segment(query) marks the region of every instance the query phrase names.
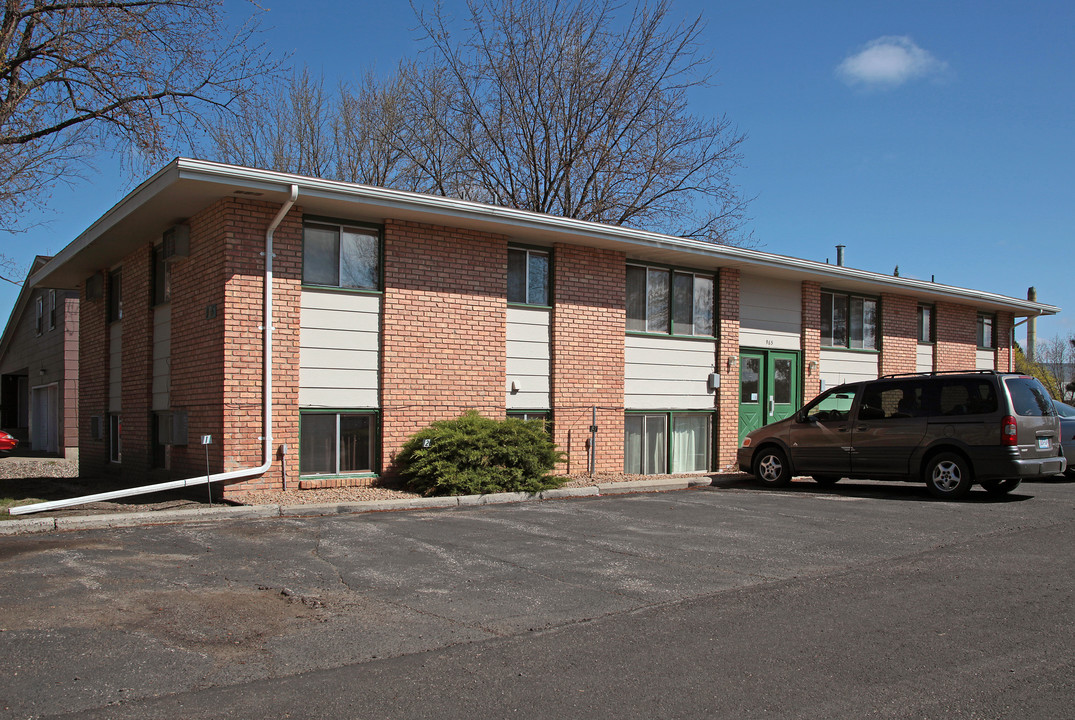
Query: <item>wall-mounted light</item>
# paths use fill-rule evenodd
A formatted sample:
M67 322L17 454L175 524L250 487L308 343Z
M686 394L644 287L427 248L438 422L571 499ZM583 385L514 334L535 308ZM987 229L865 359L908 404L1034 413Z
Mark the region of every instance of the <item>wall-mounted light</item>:
M734 355L727 357L727 371L730 373L735 368L738 361L738 357Z
M810 361L808 367L810 375L814 375L817 371L818 365L817 361Z
M516 381L513 380L511 384L510 391L513 394L517 394L519 391L519 387Z
M41 368L39 369L39 373L42 377L43 376L47 374L47 370L45 368Z

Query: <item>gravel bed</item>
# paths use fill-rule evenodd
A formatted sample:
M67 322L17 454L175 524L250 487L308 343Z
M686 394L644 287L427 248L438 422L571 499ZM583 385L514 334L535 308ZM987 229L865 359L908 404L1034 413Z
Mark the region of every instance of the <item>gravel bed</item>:
M245 505L271 504L288 505L357 502L376 500L415 499L422 495L404 490L383 487L324 488L323 489L275 491L271 490L244 491L229 493L227 498L233 502ZM562 487L571 488L592 486L607 483L676 478L718 477L724 475L718 473L701 476L697 473L687 474L642 475L622 473L612 473L592 475L580 473L566 476L570 479Z

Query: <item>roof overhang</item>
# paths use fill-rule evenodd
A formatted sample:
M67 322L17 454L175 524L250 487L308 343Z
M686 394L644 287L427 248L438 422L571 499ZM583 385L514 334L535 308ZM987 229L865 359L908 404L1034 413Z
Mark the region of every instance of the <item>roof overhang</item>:
M285 203L293 185L299 187L299 204L307 214L379 223L391 219L449 226L505 235L519 242L541 245L567 243L624 252L630 259L703 269L736 268L743 273L798 280L811 280L845 290L870 294L893 293L912 296L924 302L946 301L970 304L982 310L1005 311L1020 317L1057 314L1058 307L997 294L867 271L754 250L675 237L624 227L607 225L448 198L178 157L127 195L30 278L31 285L73 289L95 271L115 265L133 250L223 198L233 196Z

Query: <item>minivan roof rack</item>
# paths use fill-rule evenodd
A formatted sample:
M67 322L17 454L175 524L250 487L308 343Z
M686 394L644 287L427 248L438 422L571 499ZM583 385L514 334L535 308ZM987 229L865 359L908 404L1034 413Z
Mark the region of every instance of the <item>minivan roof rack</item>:
M902 373L895 373L882 375L879 379L884 379L902 377L930 376L956 374L986 374L997 375L1002 373L992 369L976 369L972 370L958 370L936 371L929 371Z

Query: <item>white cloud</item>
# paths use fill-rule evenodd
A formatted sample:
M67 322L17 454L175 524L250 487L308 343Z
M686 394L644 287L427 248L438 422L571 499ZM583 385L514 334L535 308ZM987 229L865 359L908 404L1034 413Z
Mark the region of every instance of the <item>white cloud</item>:
M844 59L836 69L836 73L846 84L879 87L893 87L901 85L910 80L931 76L938 77L948 72L948 65L917 45L908 36L884 36L869 42L858 51Z

